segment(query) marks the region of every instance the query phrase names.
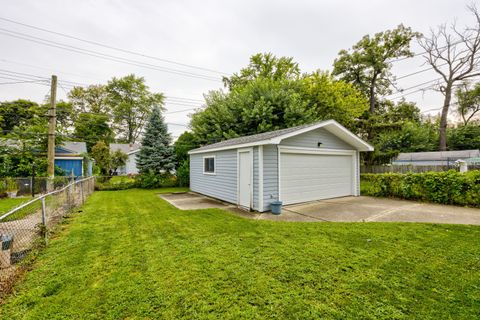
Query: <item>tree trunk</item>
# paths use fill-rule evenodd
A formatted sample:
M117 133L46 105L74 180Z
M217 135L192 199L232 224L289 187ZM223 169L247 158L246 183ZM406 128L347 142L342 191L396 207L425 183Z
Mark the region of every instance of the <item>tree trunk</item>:
M375 73L374 76L372 78L369 95L370 95L369 100L370 107L369 110L372 115L375 110L375 102L376 104L375 95L375 87L377 75Z
M447 138L446 134L447 126L447 118L449 110L451 100L452 90L452 85L453 85L451 81L448 81L445 90L444 94L445 94L444 102L441 115L439 130L439 150L442 151L446 151L447 149Z

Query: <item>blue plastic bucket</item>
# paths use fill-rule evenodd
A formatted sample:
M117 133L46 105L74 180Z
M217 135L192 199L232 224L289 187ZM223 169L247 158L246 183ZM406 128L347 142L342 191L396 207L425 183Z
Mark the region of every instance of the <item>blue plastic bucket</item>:
M2 250L7 250L11 248L13 243L13 236L6 235L2 235L0 238L2 242Z
M282 204L282 202L280 201L273 201L270 205L272 214L278 215L281 214Z

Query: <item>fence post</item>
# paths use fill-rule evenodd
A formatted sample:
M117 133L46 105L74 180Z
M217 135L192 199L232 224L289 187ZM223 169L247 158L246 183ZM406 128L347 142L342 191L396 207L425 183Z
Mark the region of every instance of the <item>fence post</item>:
M42 197L41 201L42 203L42 224L45 225L46 225L46 206L45 197Z
M79 188L80 186L80 191L81 203L83 206L84 202L84 194L83 185L83 181L80 181L79 184L80 184Z
M42 232L44 236L45 243L46 245L48 240L47 237L47 226L46 207L46 202L45 197L43 197L41 198L42 216Z

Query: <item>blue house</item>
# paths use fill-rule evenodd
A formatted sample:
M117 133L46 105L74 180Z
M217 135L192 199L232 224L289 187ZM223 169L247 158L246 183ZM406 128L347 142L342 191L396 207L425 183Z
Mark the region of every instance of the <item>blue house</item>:
M71 175L73 173L74 176L79 176L90 175L84 171L84 166L85 156L83 155L87 153L87 148L85 142L64 142L61 146L56 146L55 151L55 165L62 169L67 175Z

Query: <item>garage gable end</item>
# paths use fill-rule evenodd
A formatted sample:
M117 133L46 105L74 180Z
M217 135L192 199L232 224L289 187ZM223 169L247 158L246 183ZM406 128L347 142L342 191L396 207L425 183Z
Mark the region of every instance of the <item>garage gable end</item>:
M356 147L348 143L335 135L324 128L318 128L313 130L296 135L285 139L280 142L280 145L307 148L337 149L340 150L355 150Z

